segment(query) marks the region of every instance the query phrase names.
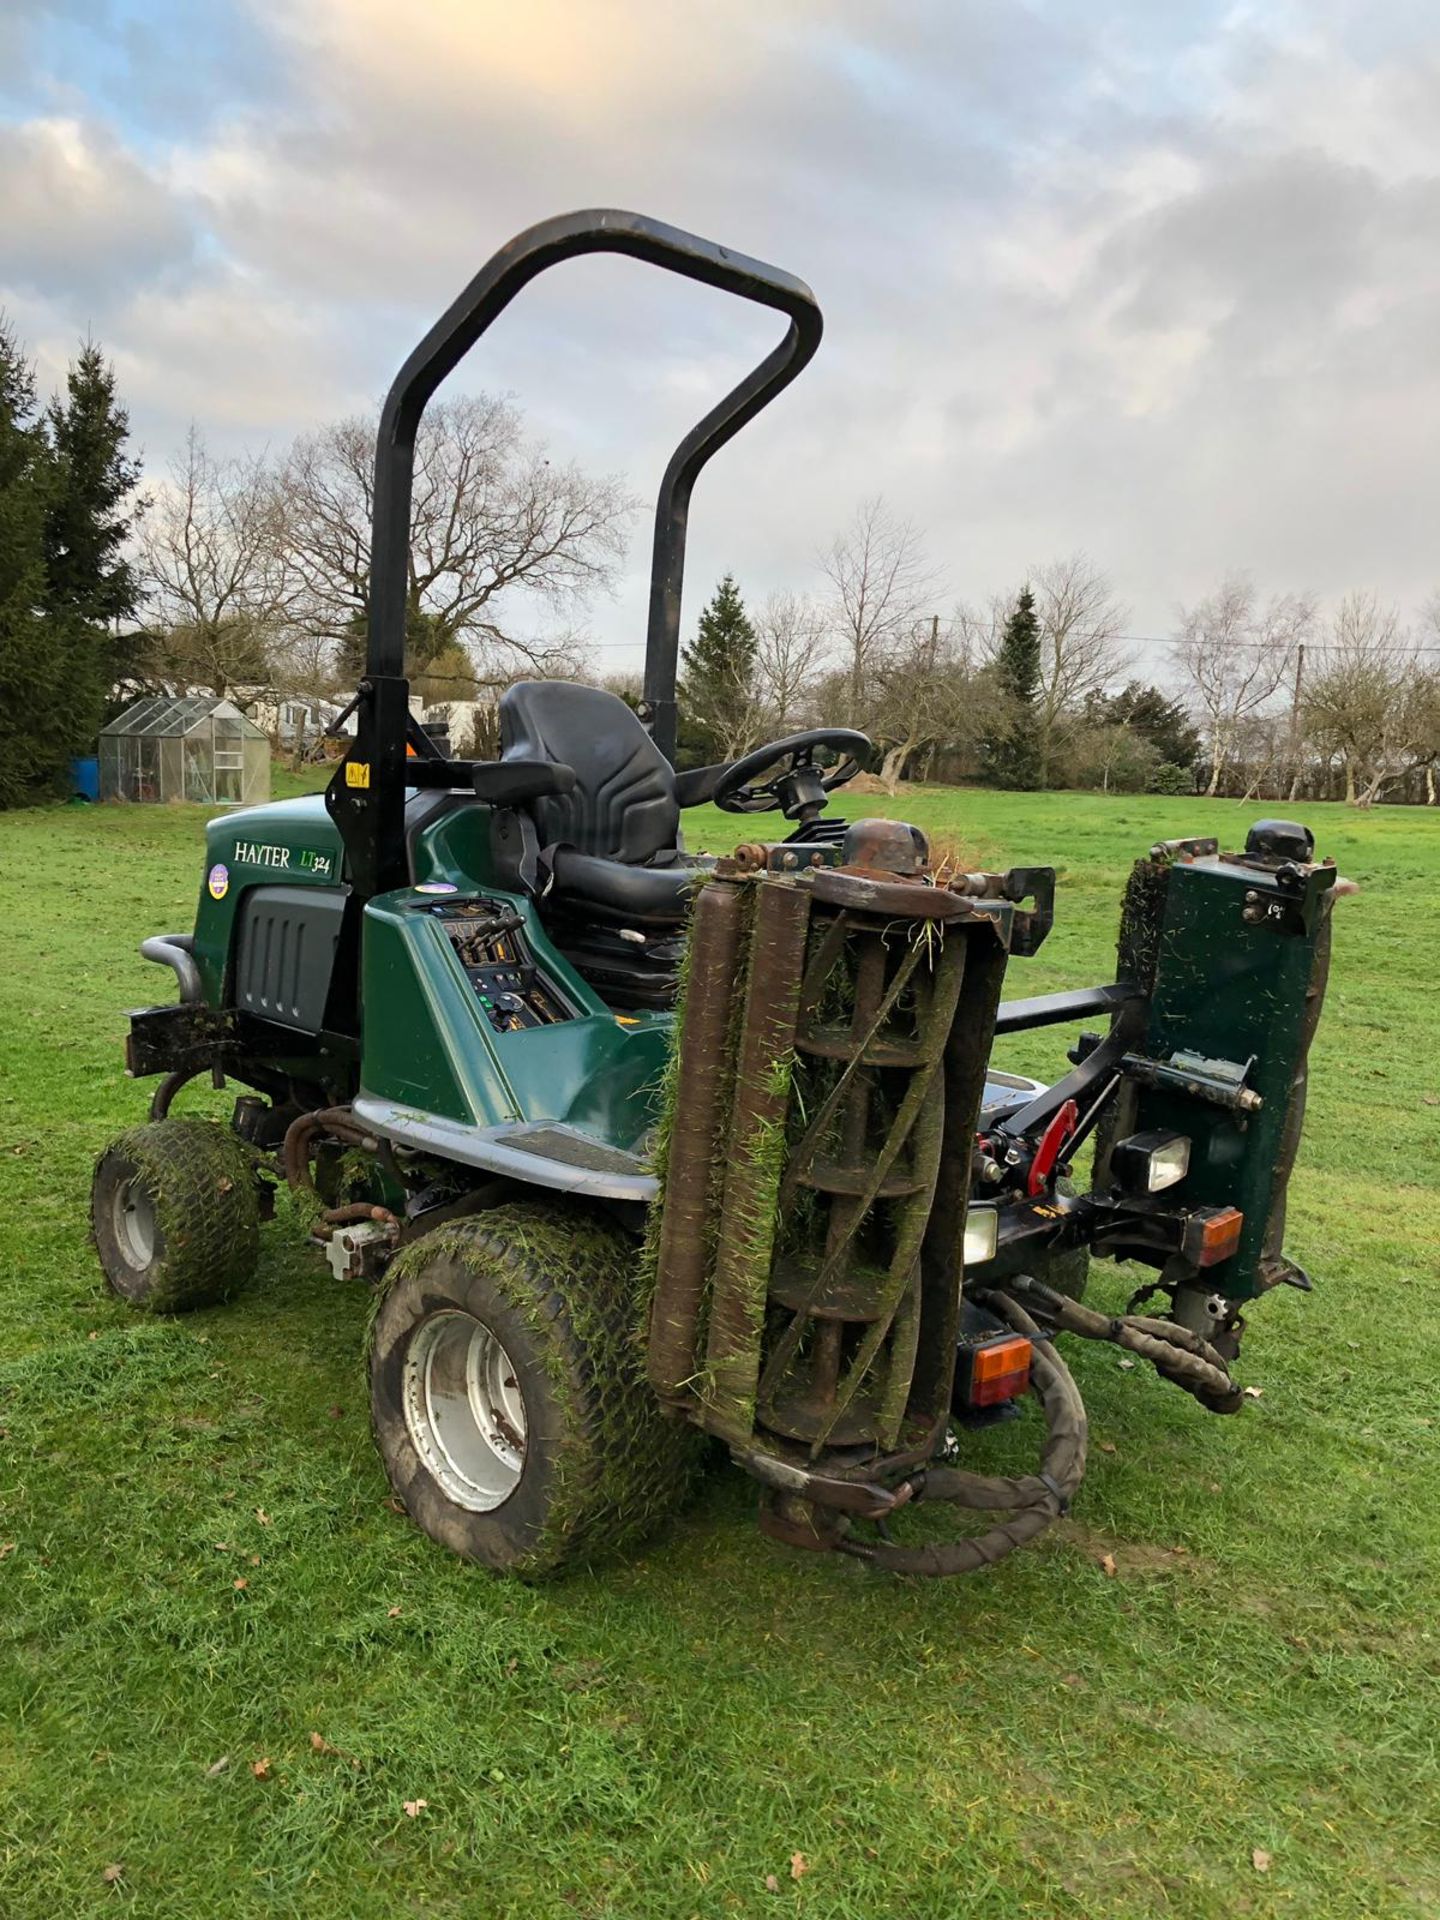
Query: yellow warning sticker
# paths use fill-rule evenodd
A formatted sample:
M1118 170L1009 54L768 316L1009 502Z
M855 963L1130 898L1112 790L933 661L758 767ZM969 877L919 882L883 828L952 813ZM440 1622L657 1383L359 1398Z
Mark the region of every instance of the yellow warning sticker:
M369 763L363 763L348 761L346 765L346 782L349 787L369 789L370 784L371 769Z

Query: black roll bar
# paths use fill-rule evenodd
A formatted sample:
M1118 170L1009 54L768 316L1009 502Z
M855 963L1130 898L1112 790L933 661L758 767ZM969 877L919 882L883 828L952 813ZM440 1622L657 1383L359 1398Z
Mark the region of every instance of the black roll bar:
M382 414L376 452L368 670L371 675L403 675L411 495L415 441L424 408L435 390L521 289L546 268L584 253L622 253L779 311L791 322L782 341L681 442L665 471L657 497L648 624L644 695L657 744L673 759L679 620L688 509L694 483L706 462L801 371L819 345L823 322L815 297L803 282L788 273L647 217L611 208L560 215L526 230L500 249L414 349L390 389Z
M425 407L438 386L524 286L547 268L584 253L607 252L628 255L775 310L790 321L782 341L684 437L664 471L656 504L644 682L644 715L661 750L674 761L679 629L688 510L695 480L709 459L796 377L817 350L824 322L814 296L804 282L778 269L637 213L596 208L559 216L527 229L499 250L422 339L400 369L384 403L376 445L367 670L359 690L356 739L327 791L326 805L343 835L352 887L361 900L406 883L403 817L408 719L405 650L412 484L416 438Z

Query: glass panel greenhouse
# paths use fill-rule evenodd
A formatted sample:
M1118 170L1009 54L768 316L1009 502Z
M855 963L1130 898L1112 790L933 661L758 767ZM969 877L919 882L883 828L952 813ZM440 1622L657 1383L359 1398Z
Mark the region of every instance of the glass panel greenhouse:
M155 801L183 800L212 804L249 804L269 799L270 755L267 736L230 701L210 696L155 696L137 700L101 730L99 742L100 800Z

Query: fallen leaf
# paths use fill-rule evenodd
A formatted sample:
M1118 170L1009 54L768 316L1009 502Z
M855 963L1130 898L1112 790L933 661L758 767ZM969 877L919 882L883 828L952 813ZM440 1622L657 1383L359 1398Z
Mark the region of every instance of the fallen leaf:
M249 1564L257 1567L262 1564L260 1555L256 1554L252 1554L249 1558Z
M1272 1855L1267 1851L1258 1847L1252 1850L1252 1865L1257 1872L1265 1873L1269 1871L1272 1863Z
M253 1776L259 1780L267 1780L271 1777L272 1763L271 1757L266 1756L252 1763L251 1769Z
M421 1811L428 1807L428 1801L421 1799L403 1801L403 1810L408 1817L413 1818L417 1817Z
M215 1551L227 1552L230 1551L229 1543L219 1542L213 1543Z
M309 1738L311 1747L315 1752L325 1754L335 1754L338 1750L333 1746L317 1731L311 1731Z
M401 1616L402 1609L399 1605L394 1605L387 1610L387 1617L392 1619Z
M244 1576L238 1576L233 1582L233 1586L235 1590L245 1590L248 1586L248 1581Z
M778 1893L780 1889L780 1884L776 1875L770 1873L765 1876L764 1883L765 1889L769 1892L774 1893Z
M338 1404L334 1404L327 1409L328 1417L334 1420L340 1419L343 1415L343 1408Z
M1099 1444L1099 1450L1104 1453L1112 1455L1116 1453L1117 1449L1114 1442L1104 1441Z
M17 1543L13 1541L0 1543L0 1561L16 1550Z
M392 1513L404 1515L406 1510L402 1502L394 1496L388 1496L383 1503Z
M93 1330L88 1333L87 1337L89 1341L95 1341L99 1339L99 1334L98 1330Z
M1248 1385L1242 1389L1244 1398L1257 1399L1263 1396L1264 1389L1258 1386L1252 1385Z
M1073 1687L1078 1686L1083 1684L1082 1678L1080 1674L1075 1672L1071 1672L1062 1676L1062 1683L1068 1686Z
M231 1762L231 1756L225 1754L212 1763L205 1771L207 1777L216 1777L227 1769Z
M218 1191L221 1195L227 1193L233 1189L234 1181L230 1177L226 1176L221 1178L218 1184Z
M260 1525L264 1526L268 1526L272 1524L271 1516L267 1514L263 1508L257 1507L255 1510L255 1516Z
M809 1864L802 1852L797 1851L792 1854L790 1861L790 1871L792 1879L799 1881L810 1869Z
M1117 1564L1114 1554L1107 1551L1100 1559L1099 1564L1106 1577L1114 1577L1117 1572Z
M113 1885L120 1881L124 1873L124 1862L116 1862L107 1865L103 1870L101 1877L103 1882L108 1885Z
M1127 1357L1123 1357L1118 1360L1117 1364L1120 1370L1133 1370L1137 1363L1131 1358Z

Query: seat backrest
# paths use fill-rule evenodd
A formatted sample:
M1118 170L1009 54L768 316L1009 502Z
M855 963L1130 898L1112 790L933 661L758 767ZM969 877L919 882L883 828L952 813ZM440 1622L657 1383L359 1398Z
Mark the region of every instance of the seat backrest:
M602 689L560 681L531 681L514 684L503 694L499 707L501 759L536 758L566 763L576 771L576 785L569 794L544 797L527 803L542 845L562 843L594 856L636 865L677 846L679 818L674 771L636 715L618 696Z

